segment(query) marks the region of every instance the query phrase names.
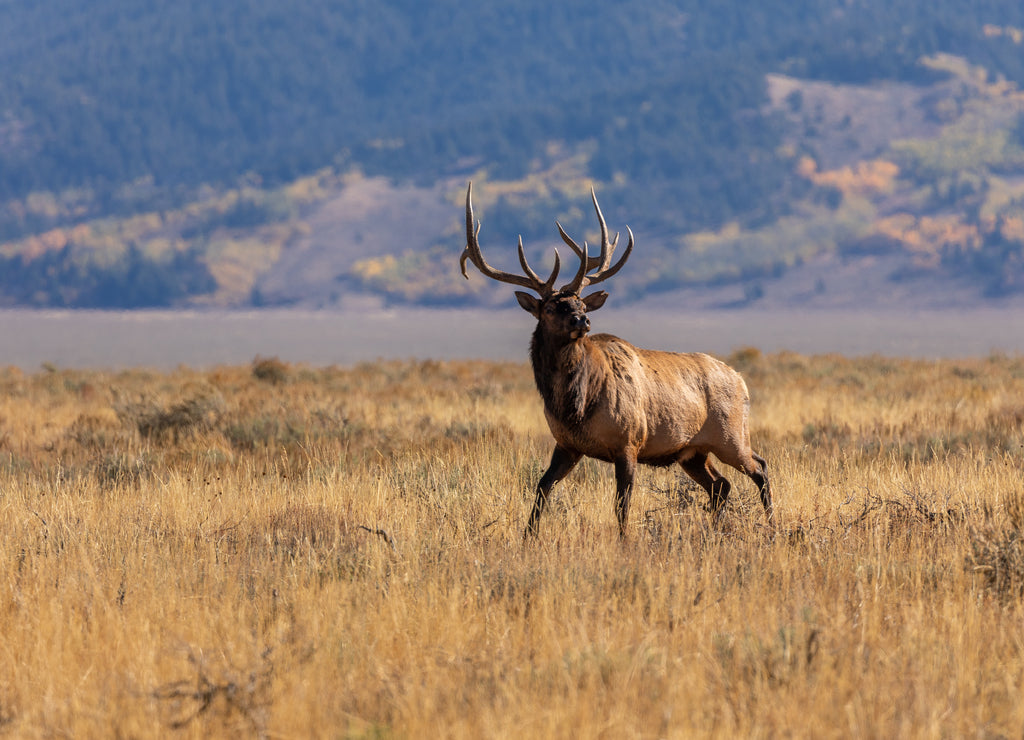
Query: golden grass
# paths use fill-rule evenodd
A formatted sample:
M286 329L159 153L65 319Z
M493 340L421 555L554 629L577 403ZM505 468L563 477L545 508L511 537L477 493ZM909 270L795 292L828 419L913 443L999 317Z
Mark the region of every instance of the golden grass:
M627 543L617 540L609 466L587 461L559 488L541 523L541 540L523 547L520 531L551 446L527 366L468 362L387 363L315 370L266 359L209 372L0 372L0 732L19 737L918 737L1019 737L1024 729L1024 609L1024 359L1007 357L937 362L760 354L750 349L732 357L752 387L754 446L769 460L780 522L778 536L767 530L751 483L737 475L725 521L710 525L703 495L668 470L641 470Z

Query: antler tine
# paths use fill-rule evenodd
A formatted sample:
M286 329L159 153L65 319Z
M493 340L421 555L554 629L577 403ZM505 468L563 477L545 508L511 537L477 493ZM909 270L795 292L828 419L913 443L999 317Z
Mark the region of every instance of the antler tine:
M599 222L601 234L601 252L599 257L589 257L586 240L582 248L567 234L558 222L556 222L560 236L581 260L580 272L573 281L562 289L578 293L586 287L610 278L622 268L632 251L634 244L633 234L627 225L629 240L625 251L615 266L609 267L619 239L618 232L613 240L609 241L607 226L596 197L596 193L592 187L592 199Z
M624 265L633 250L634 244L634 237L630 227L626 226L629 237L628 242L625 250L622 256L616 264L608 269L604 269L596 273L587 276L586 285L593 285L610 278L616 274Z
M542 283L540 279L528 264L525 254L521 235L518 242L518 255L521 266L528 277L542 287L539 294L546 295L552 291L553 285L558 275L560 268L560 257L556 248L554 251L554 267L547 281Z
M586 274L588 268L589 262L587 250L588 246L585 241L583 247L579 252L580 262L580 266L575 276L572 281L560 290L565 291L578 295L590 282Z
M554 270L547 282L543 282L527 264L520 236L519 253L520 263L527 275L522 276L489 267L482 255L478 240L481 224L475 221L471 200L472 186L471 181L467 189L466 206L466 224L467 244L460 258L460 266L463 276L467 278L466 261L470 260L482 274L497 281L524 287L537 292L543 296L550 292L560 267L557 250Z
M558 221L556 221L556 226L562 239L573 251L578 256L582 256L583 251L569 235L564 230Z
M556 225L563 241L573 250L576 255L582 259L584 252L579 246L564 230L560 223L556 221ZM587 272L601 266L601 257L587 257Z
M593 187L591 188L592 199L599 222L601 235L601 252L600 257L596 258L596 266L599 271L606 270L610 262L616 245L618 240L618 233L613 243L609 243L607 226L596 197L596 193ZM594 268L590 267L587 272Z

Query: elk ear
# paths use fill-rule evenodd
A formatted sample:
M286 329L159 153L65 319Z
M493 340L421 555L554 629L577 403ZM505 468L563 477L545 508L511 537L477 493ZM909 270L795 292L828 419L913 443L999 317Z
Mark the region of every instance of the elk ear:
M540 300L528 293L521 291L516 291L515 295L521 307L535 317L539 319L540 315Z
M608 293L604 291L598 291L583 298L582 300L588 311L595 311L603 306L608 296Z

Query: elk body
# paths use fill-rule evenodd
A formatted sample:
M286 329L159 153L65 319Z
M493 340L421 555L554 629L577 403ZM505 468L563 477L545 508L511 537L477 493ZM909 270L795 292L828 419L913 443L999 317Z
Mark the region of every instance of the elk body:
M557 223L560 236L581 261L573 281L555 290L560 264L557 249L552 274L543 282L528 265L520 237L518 253L523 275L492 269L482 257L472 206L472 186L470 182L466 200L467 245L459 261L465 277L468 259L488 278L526 288L538 295L516 290L517 302L538 320L529 349L533 371L555 447L549 466L539 482L525 535L534 535L552 487L569 473L584 455L614 464L616 482L615 508L621 537L625 535L637 463L665 467L676 463L709 494L710 508L717 516L729 496L730 484L713 466L710 455L749 476L757 487L769 524L774 518L766 461L751 449L748 430L749 394L744 380L735 370L706 354L665 352L640 349L610 334L591 334L588 313L601 308L608 295L603 290L582 296L583 289L616 275L632 252L635 240L631 231L625 252L615 265L610 264L619 238L609 241L606 224L593 191L592 196L601 231L601 255L591 258L586 241L581 248Z

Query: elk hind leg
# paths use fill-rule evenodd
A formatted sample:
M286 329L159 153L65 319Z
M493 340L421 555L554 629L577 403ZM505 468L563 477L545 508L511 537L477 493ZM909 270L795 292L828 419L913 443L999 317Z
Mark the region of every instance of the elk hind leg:
M637 462L636 455L626 453L614 461L617 489L615 503L615 509L619 527L620 538L625 538L630 500L634 481Z
M724 451L720 454L716 453L722 461L738 470L750 478L756 486L769 524L774 524L774 511L770 484L767 472L767 461L749 448L745 450L733 451Z
M538 525L541 514L546 505L549 493L552 487L567 475L577 464L581 456L577 453L556 446L548 468L538 483L536 491L536 497L524 535L524 539L538 534Z
M765 459L751 451L751 457L756 464L755 468L749 471L743 471L748 475L758 488L759 495L767 518L770 524L774 522L774 514L773 503L770 485L767 473L767 463Z
M710 506L712 513L717 516L725 505L731 490L731 483L717 472L706 453L698 453L685 460L681 460L680 464L684 471L708 493Z

